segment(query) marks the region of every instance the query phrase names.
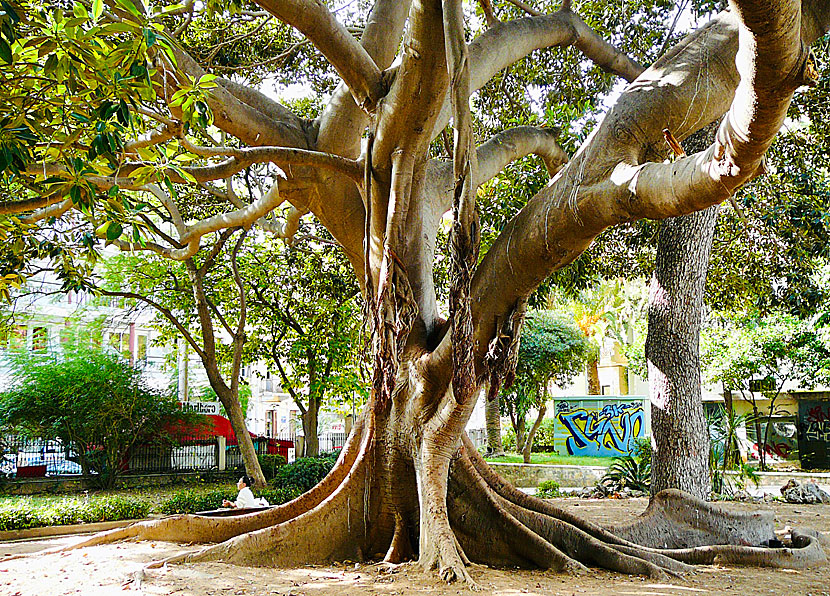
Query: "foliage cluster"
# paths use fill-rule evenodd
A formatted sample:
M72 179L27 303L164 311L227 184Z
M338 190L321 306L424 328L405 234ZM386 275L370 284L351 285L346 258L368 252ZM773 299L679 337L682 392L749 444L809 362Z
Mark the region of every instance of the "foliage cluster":
M275 488L289 488L293 487L303 492L309 490L321 481L333 467L336 461L335 457L302 457L289 464L280 467L269 485Z
M528 312L522 330L514 381L511 386L502 389L500 403L502 413L510 416L516 438L515 449L529 452L526 448L527 441L532 445L535 432L534 427L525 437L526 417L531 409L538 409L540 417L544 415L545 404L549 396L550 385L563 386L579 373L585 361L588 345L585 337L572 321L550 310ZM542 419L537 419L537 428Z
M546 499L555 498L561 496L560 486L559 483L554 480L546 480L539 483L537 487L536 494L538 498Z
M257 458L266 480L270 480L275 477L280 467L286 465L286 458L278 454L266 454L262 455L258 455Z
M650 439L642 437L636 440L631 454L614 459L600 482L605 489L615 492L627 488L638 491L649 492L651 480L652 447Z
M651 464L630 455L614 458L606 473L599 483L607 490L614 492L627 488L633 490L648 492L650 488L651 476Z
M86 476L97 471L96 477L103 487L112 485L122 468L132 445L169 443L174 440L174 429L179 426L197 427L203 418L180 410L174 397L152 390L142 378L141 371L117 355L97 350L82 349L75 351L66 351L61 357L22 353L11 360L11 389L0 395L0 423L4 428L36 438L60 439L77 460Z

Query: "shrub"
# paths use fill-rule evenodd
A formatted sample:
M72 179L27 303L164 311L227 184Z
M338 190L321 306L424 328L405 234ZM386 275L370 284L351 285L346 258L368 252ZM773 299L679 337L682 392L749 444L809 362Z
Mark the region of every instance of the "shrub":
M626 488L646 492L650 491L651 469L650 463L642 463L637 459L629 455L614 459L600 483L604 487L612 491L616 491Z
M560 487L559 483L554 480L545 480L538 484L536 496L545 499L553 498L561 496Z
M635 457L639 462L642 465L648 464L650 467L652 460L652 450L651 439L648 437L639 437L635 439L631 455Z
M292 463L279 468L275 476L270 483L275 488L286 488L295 487L303 492L309 490L323 479L334 466L335 460L329 457L325 458L304 457L296 460Z
M159 504L158 509L161 513L168 514L191 513L216 509L222 506L223 499L234 500L237 498L238 491L232 487L210 490L188 489L176 492L170 497Z
M189 489L176 492L170 497L159 504L158 508L159 512L166 514L195 513L201 511L207 511L220 508L224 499L234 501L239 494L235 487L226 487L209 490L199 489ZM254 489L254 497L264 497L270 505L277 505L290 501L305 492L294 487L276 488Z
M270 505L277 505L285 503L303 494L303 491L295 487L277 488L269 488L258 490L255 494L259 497L264 497Z
M286 459L284 456L277 454L266 454L257 456L261 468L266 480L270 480L274 478L279 468L286 464Z
M502 435L502 445L505 451L511 451L515 452L516 448L516 439L515 432L512 428L508 428Z
M555 445L554 436L556 421L554 418L544 418L534 436L534 443L532 449L533 452L552 452Z

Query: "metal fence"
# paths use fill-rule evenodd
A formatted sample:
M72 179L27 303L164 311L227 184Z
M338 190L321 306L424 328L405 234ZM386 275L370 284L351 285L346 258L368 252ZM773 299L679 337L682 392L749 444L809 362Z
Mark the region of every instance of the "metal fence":
M181 436L164 443L142 443L131 446L121 464L121 474L169 473L243 468L243 459L238 445L219 437L205 434ZM57 439L32 438L23 436L7 435L0 437L0 477L31 477L77 475L82 474L81 455ZM298 442L297 436L287 434L274 437L256 437L252 438L256 454L280 454L289 459L289 449L294 449ZM347 437L344 433L322 433L319 438L319 448L321 452L337 451L343 446ZM87 461L91 463L91 474L97 473L93 458L87 454Z
M487 434L486 429L467 429L466 432L469 438L477 450L483 447L486 447L487 443Z

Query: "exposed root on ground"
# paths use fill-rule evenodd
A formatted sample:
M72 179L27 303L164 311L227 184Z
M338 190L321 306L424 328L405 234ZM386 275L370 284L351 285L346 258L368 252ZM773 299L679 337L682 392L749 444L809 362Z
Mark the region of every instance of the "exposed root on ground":
M377 461L384 452L376 433L375 415L362 417L331 474L311 491L287 504L267 511L227 518L212 518L194 515L169 517L99 534L60 551L128 539L218 543L152 564L216 561L253 566L295 566L339 560L382 560L391 565L417 559L422 567L434 570L447 582L460 580L475 588L470 572L473 563L550 569L570 573L584 573L589 566L658 579L677 578L703 563L801 568L826 562L824 536L814 532L793 530L788 534L775 536L770 512L732 513L678 491L668 490L654 497L646 511L631 524L606 529L579 518L549 502L528 495L505 483L483 460L467 440L451 460L449 471L429 477L445 477L446 484L420 476L416 484L411 464L396 466ZM390 488L379 489L379 482L395 486L398 496L390 501Z
M239 535L192 553L184 553L150 564L150 569L170 563L218 561L250 566L291 566L347 559L363 559L370 535L369 524L370 511L364 495L369 479L367 470L373 438L373 429L371 425L364 428L359 450L351 467L332 493L314 507L295 517L269 526Z
M770 548L775 543L772 512L735 513L676 490L664 491L654 497L646 511L630 525L605 529L579 518L547 501L526 494L501 479L486 463L465 436L461 454L454 464L454 470L468 476L467 482L482 484L494 494L498 515L509 515L535 534L579 562L625 573L643 575L657 578L691 571L692 565L716 563L794 568L802 568L824 563L826 558L822 544L823 537L811 531L793 531L791 538L783 547Z
M39 552L35 555L47 554L127 540L156 540L185 543L200 543L223 542L238 536L266 528L294 519L315 508L339 488L354 466L359 454L366 449L366 434L365 421L362 416L357 422L333 469L320 483L307 492L287 503L261 511L226 517L210 517L191 514L174 515L160 519L138 522L125 527L94 534L87 539L71 545ZM5 558L11 560L34 555L22 554Z

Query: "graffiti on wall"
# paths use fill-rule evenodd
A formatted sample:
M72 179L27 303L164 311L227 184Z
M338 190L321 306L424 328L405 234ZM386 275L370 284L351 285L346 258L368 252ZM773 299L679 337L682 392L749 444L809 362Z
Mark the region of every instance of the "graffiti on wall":
M601 410L581 408L571 409L567 402L557 402L557 419L563 426L557 434L564 432L567 453L571 455L590 456L616 456L629 455L634 446L634 440L645 433L644 411L641 403L636 402L626 403L606 404Z
M830 405L824 408L820 405L816 405L808 410L804 420L805 427L804 431L805 437L808 441L813 441L830 442Z
M809 402L801 401L799 405L799 419L798 424L799 444L802 466L806 469L825 468L830 466L830 402Z

